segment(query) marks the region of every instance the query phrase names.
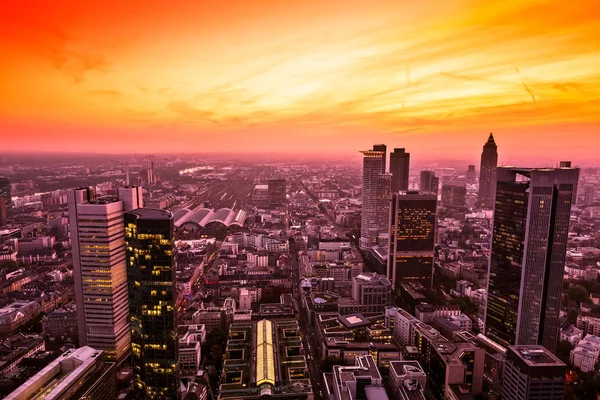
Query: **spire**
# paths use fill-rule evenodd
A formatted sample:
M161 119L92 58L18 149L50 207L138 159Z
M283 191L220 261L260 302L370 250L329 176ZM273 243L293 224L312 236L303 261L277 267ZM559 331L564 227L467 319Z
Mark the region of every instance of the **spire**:
M494 141L493 133L490 133L487 143L494 143L495 145L495 139Z

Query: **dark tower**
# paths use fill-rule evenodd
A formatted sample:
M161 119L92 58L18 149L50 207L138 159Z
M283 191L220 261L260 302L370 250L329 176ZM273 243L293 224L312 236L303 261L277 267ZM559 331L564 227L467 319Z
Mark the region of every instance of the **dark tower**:
M381 173L386 173L387 167L387 161L386 157L387 147L385 144L375 144L377 145L373 145L373 151L379 151L383 152L382 163L382 168Z
M493 209L495 196L496 184L497 164L498 158L497 147L492 133L490 133L488 140L484 146L481 158L479 186L479 194L478 203L479 207L487 209Z
M405 148L395 148L394 152L390 153L390 173L392 174L391 189L391 193L396 193L399 191L407 191L409 186L409 175L410 157L410 153L405 152Z
M180 399L179 386L179 375L176 301L177 295L175 273L173 233L174 229L173 215L167 211L145 208L141 208L125 213L125 225L127 268L130 307L132 354L135 390L142 395L142 399Z
M430 289L432 285L435 239L437 196L431 193L420 193L416 191L410 191L403 193L392 193L390 212L390 223L388 261L387 275L395 290L404 282L417 281Z
M550 169L533 169L500 167L498 173L491 253L489 265L488 294L485 321L485 335L503 345L542 345L554 353L558 338L564 264L566 256L571 207L580 169L572 168Z

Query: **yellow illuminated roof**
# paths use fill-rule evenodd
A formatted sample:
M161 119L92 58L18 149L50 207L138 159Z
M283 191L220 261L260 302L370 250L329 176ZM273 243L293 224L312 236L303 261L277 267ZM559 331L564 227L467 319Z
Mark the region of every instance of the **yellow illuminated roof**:
M275 384L275 367L273 349L273 326L271 321L265 320L257 322L256 349L256 382L257 386L267 383L273 385Z

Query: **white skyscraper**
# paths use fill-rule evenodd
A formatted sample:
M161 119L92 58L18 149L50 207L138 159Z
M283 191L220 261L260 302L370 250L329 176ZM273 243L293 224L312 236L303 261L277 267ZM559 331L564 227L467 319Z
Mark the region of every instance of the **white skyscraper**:
M141 199L141 188L130 187L120 189L119 193L125 200L110 199L104 200L96 200L92 191L88 188L79 188L71 190L68 197L69 207L69 217L73 258L73 265L80 346L86 345L105 352L107 359L114 361L120 361L126 357L130 349L130 337L128 317L129 310L125 256L124 223L124 212L144 206Z

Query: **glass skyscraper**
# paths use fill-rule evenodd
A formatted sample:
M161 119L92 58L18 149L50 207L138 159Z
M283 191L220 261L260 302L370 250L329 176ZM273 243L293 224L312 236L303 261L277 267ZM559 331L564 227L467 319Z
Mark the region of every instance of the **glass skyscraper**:
M391 193L396 193L399 191L404 191L408 190L409 186L410 153L407 153L404 148L395 148L394 152L390 153L390 166L389 171L392 175L391 188Z
M388 263L388 270L387 275L395 289L403 282L412 281L418 281L426 287L431 289L432 283L435 240L437 196L430 193L420 193L416 191L392 193L390 212L390 225Z
M558 338L560 305L564 265L566 255L571 206L574 201L579 172L578 168L536 169L525 169L501 167L498 172L491 253L489 266L488 298L486 307L485 332L487 336L505 346L514 345L542 345L551 351L555 351Z
M135 389L145 399L179 399L178 356L176 290L173 235L174 229L173 215L167 211L144 208L125 213L125 230L131 328L132 356L134 371Z

